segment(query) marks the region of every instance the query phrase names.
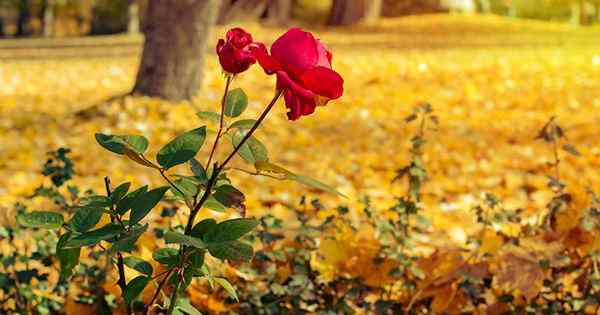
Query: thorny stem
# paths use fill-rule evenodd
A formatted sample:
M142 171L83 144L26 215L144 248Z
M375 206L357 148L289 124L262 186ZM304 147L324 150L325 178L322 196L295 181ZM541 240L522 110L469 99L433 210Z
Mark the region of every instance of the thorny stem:
M220 165L216 162L214 163L212 173L207 183L204 191L200 199L196 202L197 195L194 198L194 202L190 208L190 215L187 222L184 234L186 235L190 235L194 224L195 218L202 207L211 194L213 188L216 183L219 173L223 170L227 164L235 155L239 150L252 135L266 117L276 102L282 94L282 90L277 90L273 98L262 113L249 131L245 135L242 139L236 146L227 158ZM171 296L169 308L167 314L169 315L173 312L177 299L180 282L178 280ZM185 255L186 247L181 245L180 252L182 257ZM207 164L207 169L210 165L212 153ZM221 113L221 122L223 119L223 110ZM223 105L227 99L224 98ZM160 291L161 287L156 291Z
M221 107L219 127L217 134L209 155L205 168L207 169L210 165L212 161L213 156L215 152L223 130L224 124L224 112L228 93L231 81L233 80L233 75L227 75L226 84L223 96L222 95Z
M167 281L170 277L172 273L175 269L171 269L166 272L167 273L163 279L162 279L157 288L150 302L145 306L145 310L144 314L149 314L150 309L155 302L159 294L166 283ZM163 274L165 273L160 273L157 277Z
M232 159L239 150L244 143L249 139L261 123L266 117L282 93L282 90L277 90L273 98L251 129L246 133L244 137L220 166L220 170Z
M117 250L117 263L118 271L119 275L118 284L123 294L125 292L126 284L124 266L124 260L122 254ZM110 197L111 195L110 180L107 175L104 179L107 196ZM117 215L111 214L111 220L113 223L116 219L122 226L124 226L122 221ZM127 314L131 315L133 313L131 305L126 305ZM115 212L114 206L111 207L111 212Z

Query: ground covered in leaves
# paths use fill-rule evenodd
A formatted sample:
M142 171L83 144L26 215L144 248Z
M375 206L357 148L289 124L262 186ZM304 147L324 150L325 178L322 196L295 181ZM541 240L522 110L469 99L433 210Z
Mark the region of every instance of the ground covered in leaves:
M340 189L349 199L337 198L290 183L240 174L233 179L246 194L249 217L271 213L284 220L296 215L284 206L297 203L303 195L321 200L322 209L309 215L322 218L333 213L339 204L349 207L348 219L359 223L367 196L380 217L408 187L402 182L392 182L398 168L409 163L411 140L418 127L405 121L417 104L430 103L440 124L428 132L423 161L430 176L423 188L423 215L432 225L420 240L419 250L443 262L430 276L433 284L456 261L463 261L459 253L448 249L463 247L468 239L482 230L473 208L484 203L484 192L502 198L505 209L518 209L529 225L540 221L554 195L548 185L548 175L554 176L552 147L535 137L553 115L566 132L565 142L576 147L578 155L560 151L560 176L573 199L558 223L558 231L571 231L590 202L589 189L600 193L600 50L598 29L572 29L566 26L483 17L428 16L384 21L379 26L348 29L313 29L333 51L333 66L345 79L345 96L297 122L286 121L284 104L278 104L257 136L268 146L271 160L292 170L316 177ZM12 204L28 195L43 182L39 169L48 151L60 147L71 147L76 165L75 183L81 187L102 190L102 176L110 175L113 182L131 181L134 185L163 183L158 175L128 161L110 155L95 143L94 132L116 134L144 134L155 145L149 149L151 157L172 136L205 123L194 114L201 110L216 110L224 83L215 55L208 55L203 91L194 101L172 104L157 99L128 97L103 103L107 98L127 92L133 84L138 58L134 56L85 58L81 57L0 60L0 208L7 221L13 220ZM335 242L322 242L323 252L312 260L325 282L336 277L338 273L374 274L379 267L369 263L360 270L344 264L357 258L356 246L376 233L369 229L342 236ZM528 298L535 297L539 290L504 278L529 262L516 251L507 251L503 239L492 233L484 241L486 252L516 259L492 267L500 275L494 280L519 291ZM247 118L254 118L273 95L274 77L266 78L259 67L254 67L233 83L247 92L250 100ZM270 42L280 30L248 26L256 40ZM519 235L520 227L509 224L494 227L508 235ZM530 255L548 255L547 247L531 245ZM149 235L142 251L147 256L156 245ZM533 266L531 283L545 277ZM440 286L446 296L458 296L452 287ZM230 215L205 211L200 215L223 218ZM32 207L52 207L32 200ZM385 275L371 282L386 284Z

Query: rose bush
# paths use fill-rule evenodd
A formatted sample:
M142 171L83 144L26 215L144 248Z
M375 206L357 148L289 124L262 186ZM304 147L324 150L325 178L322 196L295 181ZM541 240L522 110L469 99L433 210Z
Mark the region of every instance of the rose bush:
M287 114L290 120L295 120L303 116L312 114L317 106L325 105L331 99L337 99L343 95L343 78L331 67L332 55L323 44L310 33L297 28L291 28L274 42L270 50L270 56L265 46L261 43L257 43L250 48L254 53L257 60L267 74L277 74L277 88L283 91L286 106L289 110Z

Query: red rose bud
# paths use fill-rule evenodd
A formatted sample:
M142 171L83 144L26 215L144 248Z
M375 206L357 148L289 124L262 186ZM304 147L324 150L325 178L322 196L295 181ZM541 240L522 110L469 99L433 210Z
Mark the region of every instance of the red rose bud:
M221 65L224 70L229 73L236 74L246 71L250 66L256 62L256 58L250 48L253 44L252 35L240 28L233 28L227 32L225 40L219 39L216 49L219 59Z
M256 58L267 74L277 74L277 88L282 90L288 112L287 115L290 120L295 120L302 116L312 114L317 106L325 105L331 99L337 99L343 95L343 78L331 68L332 55L323 44L310 33L297 28L292 28L276 40L271 47L269 55L265 46L260 43L255 43L251 49L255 53Z

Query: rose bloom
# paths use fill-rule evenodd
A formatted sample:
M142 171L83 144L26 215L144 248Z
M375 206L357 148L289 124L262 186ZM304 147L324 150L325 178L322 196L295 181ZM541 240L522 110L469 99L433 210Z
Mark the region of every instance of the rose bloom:
M277 88L282 90L288 112L287 115L290 120L295 120L302 116L312 114L317 106L325 105L331 99L337 99L343 95L343 78L333 70L331 65L332 55L323 44L310 33L297 28L292 28L280 37L272 44L269 55L265 46L259 42L252 46L252 50L255 54L256 58L267 74L277 74Z
M246 71L250 66L256 62L256 59L250 48L253 44L253 40L251 34L240 28L233 28L227 32L225 40L219 39L216 48L220 63L224 71L229 73L236 74Z

